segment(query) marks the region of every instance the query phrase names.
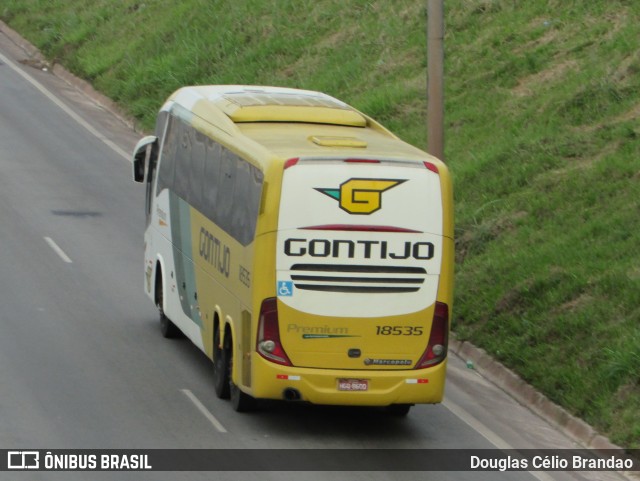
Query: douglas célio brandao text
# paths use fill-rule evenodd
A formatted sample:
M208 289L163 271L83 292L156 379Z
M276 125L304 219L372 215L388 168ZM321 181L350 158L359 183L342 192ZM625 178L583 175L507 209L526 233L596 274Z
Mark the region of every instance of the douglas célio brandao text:
M564 470L631 470L634 466L634 460L615 456L614 455L600 458L594 457L587 455L570 454L565 455L534 455L526 457L516 457L512 456L500 457L483 457L475 455L470 456L470 470L503 471L532 470L553 470L557 471Z

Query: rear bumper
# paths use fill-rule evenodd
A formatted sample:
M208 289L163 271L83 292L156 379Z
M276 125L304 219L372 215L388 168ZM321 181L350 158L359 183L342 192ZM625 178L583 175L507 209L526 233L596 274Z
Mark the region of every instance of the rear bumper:
M336 405L384 406L394 404L431 404L441 402L443 397L446 371L446 360L435 367L417 370L339 370L302 368L281 366L270 362L255 354L253 360L252 390L248 391L255 398L270 399L285 399L285 391L292 388L300 394L300 400L315 404ZM338 391L338 379L362 379L368 381L368 389L364 391Z

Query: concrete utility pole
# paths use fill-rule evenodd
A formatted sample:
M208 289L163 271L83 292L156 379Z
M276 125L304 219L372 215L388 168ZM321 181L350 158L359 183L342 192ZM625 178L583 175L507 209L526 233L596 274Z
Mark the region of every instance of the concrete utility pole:
M427 62L428 66L427 107L427 129L428 153L444 161L444 48L443 44L444 32L444 0L427 0L427 12L428 18L427 27L428 55Z

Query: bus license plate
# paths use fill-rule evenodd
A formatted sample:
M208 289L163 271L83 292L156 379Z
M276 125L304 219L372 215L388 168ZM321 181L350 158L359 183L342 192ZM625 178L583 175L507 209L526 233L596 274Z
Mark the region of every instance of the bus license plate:
M338 391L368 391L368 380L356 379L338 379Z

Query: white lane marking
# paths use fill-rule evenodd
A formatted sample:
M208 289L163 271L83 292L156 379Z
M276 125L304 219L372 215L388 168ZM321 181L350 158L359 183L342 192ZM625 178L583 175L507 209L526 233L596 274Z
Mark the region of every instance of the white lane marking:
M454 403L445 399L442 403L449 411L468 425L491 443L497 448L501 450L515 450L515 448L486 426L461 407ZM543 472L535 471L529 471L527 472L540 481L555 481L552 477Z
M49 237L44 237L44 239L54 251L63 261L67 263L71 263L73 262L65 252Z
M57 97L40 83L17 66L6 57L0 53L0 60L7 65L31 84L55 104L59 107L80 125L126 160L131 162L131 156L121 148L93 127L64 103Z
M198 409L211 423L218 431L222 433L226 433L227 431L224 427L215 417L200 401L189 389L182 389L181 391L187 396Z

